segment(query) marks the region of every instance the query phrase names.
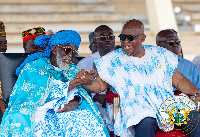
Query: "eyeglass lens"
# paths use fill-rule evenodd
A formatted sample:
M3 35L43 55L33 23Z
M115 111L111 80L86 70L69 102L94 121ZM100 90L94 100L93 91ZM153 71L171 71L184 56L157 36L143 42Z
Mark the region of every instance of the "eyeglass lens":
M180 41L179 40L175 41L171 40L169 41L169 45L173 45L172 46L176 43L176 45L180 45Z
M142 34L135 36L129 35L125 35L121 34L117 37L120 37L120 40L125 41L126 37L129 41L133 41L135 38L141 36L139 35L143 35Z
M65 49L65 53L68 54L70 54L72 51L73 57L77 57L78 55L77 51L71 48L63 48Z
M111 36L101 36L99 37L100 41L105 41L106 39L113 40L115 39L115 36L113 35L109 35Z

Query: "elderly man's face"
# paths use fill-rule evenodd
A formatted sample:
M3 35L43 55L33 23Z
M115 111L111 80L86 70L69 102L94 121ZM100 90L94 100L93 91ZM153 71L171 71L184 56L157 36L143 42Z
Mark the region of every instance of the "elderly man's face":
M33 53L42 52L46 49L44 47L40 47L34 44L34 39L31 39L23 43L23 46L25 53Z
M6 52L7 48L7 42L6 37L0 37L0 52Z
M100 30L96 32L95 33L95 40L94 40L97 46L98 50L100 53L104 53L106 54L113 50L113 49L115 45L115 35L114 37L113 32L110 28L106 27L102 27L101 30Z
M178 37L174 32L170 31L166 31L164 34L160 35L158 35L156 40L157 46L159 46L165 48L178 55L181 49L180 42Z
M69 69L69 64L74 62L74 56L75 58L78 54L76 50L77 50L77 47L75 45L71 44L62 44L58 46L57 45L56 56L56 61L57 65L60 69L65 70L65 71Z
M142 45L142 42L145 40L146 36L147 35L143 34L143 30L142 29L128 26L124 26L122 30L121 34L126 37L124 41L122 40L120 40L122 48L127 55L132 56L136 56L140 53ZM134 38L131 41L130 39L128 40L127 36L130 37Z

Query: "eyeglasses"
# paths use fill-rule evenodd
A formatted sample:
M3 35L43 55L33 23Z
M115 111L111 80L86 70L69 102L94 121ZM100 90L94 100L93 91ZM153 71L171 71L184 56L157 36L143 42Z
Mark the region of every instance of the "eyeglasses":
M177 46L181 44L179 43L182 41L176 40L178 41L171 40L169 41L157 41L160 42L166 42L170 44L168 45L174 46L175 44L175 42Z
M99 41L104 41L109 39L110 40L114 40L115 38L115 36L114 35L111 35L107 36L102 36L96 37L94 38L99 38L101 40Z
M70 54L72 52L73 57L77 57L78 56L78 52L74 49L69 47L66 47L58 45L59 47L63 48L65 53L68 54Z
M121 41L125 41L126 37L129 41L132 41L136 38L144 34L136 35L138 36L126 35L121 34L117 37L119 37Z

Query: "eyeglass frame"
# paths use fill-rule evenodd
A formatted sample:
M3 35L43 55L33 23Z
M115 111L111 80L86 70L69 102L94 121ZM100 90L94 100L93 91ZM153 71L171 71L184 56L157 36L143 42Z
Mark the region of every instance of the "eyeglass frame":
M171 40L167 41L157 41L160 42L166 42L170 44L168 45L173 46L174 46L176 42L177 47L179 44L180 46L181 41L180 40L174 41L175 40ZM173 42L173 45L169 43L171 42Z
M99 41L104 41L109 39L110 40L114 40L115 38L115 36L116 35L110 35L108 36L104 36L94 37L95 39L98 38L100 39L102 37L106 37L106 39L105 40L101 40ZM114 38L112 39L111 39L108 37L113 36Z
M130 41L132 41L136 38L142 35L143 35L145 34L141 34L134 36L130 35L125 35L121 34L117 37L119 37L121 41L124 41L127 39ZM125 39L123 40L121 38L122 35L125 36ZM131 36L132 40L131 40L127 37L130 37Z
M72 52L73 57L77 57L78 55L78 51L70 47L60 46L62 45L56 45L59 47L63 48L65 53L68 55L69 54ZM71 49L71 50L68 54L66 51L67 49ZM77 55L77 56L74 55L74 51Z

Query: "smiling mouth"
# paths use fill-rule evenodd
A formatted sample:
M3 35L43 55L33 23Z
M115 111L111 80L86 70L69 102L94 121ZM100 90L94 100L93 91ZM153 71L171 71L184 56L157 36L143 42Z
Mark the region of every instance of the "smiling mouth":
M129 49L133 46L131 45L124 45L124 49L128 50Z

